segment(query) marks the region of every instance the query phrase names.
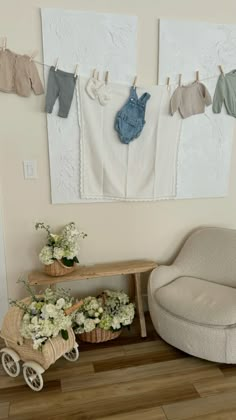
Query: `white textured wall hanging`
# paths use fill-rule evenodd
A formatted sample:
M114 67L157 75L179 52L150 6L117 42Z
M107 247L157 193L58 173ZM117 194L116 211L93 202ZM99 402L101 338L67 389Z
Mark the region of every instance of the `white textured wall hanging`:
M178 155L177 188L177 198L212 197L227 196L234 124L235 119L225 114L224 106L221 114L213 114L210 105L204 115L196 115L187 119L183 120L180 136ZM194 80L196 70L200 71L200 79L206 79L215 74L215 79L204 80L204 82L213 97L215 87L219 73L218 64L222 64L225 71L229 71L236 67L236 25L213 24L199 22L160 20L159 55L159 83L165 83L168 75L171 79L171 83L177 83L178 74L182 73L182 83L186 84Z
M107 106L101 107L91 100L85 91L86 79L80 77L79 81L78 98L80 105L80 119L82 128L80 140L82 161L81 181L81 196L85 198L96 198L101 200L102 198L135 201L152 201L160 199L174 198L176 194L176 155L181 124L181 117L177 114L171 117L169 113L170 96L166 86L151 86L147 90L151 97L147 103L145 118L146 122L139 137L131 141L129 145L121 143L117 133L114 129L114 123L117 112L125 102L130 92L130 87L124 85L111 83L112 99ZM137 93L139 97L145 93L146 89L137 88Z
M57 57L59 57L59 69L74 73L76 63L79 63L79 73L85 76L89 76L94 68L99 69L100 75L109 69L111 81L130 83L136 73L136 54L137 20L135 16L118 15L55 9L41 9L44 62L50 65L55 65ZM52 203L76 203L84 201L80 198L79 137L79 130L76 101L76 94L74 96L68 119L57 117L58 104L54 107L53 114L47 116L52 199ZM45 66L45 81L47 81L49 68Z

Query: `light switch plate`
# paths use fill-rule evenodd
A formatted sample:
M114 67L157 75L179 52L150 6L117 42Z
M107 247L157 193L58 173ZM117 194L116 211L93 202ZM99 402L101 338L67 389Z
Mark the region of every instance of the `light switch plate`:
M24 174L24 178L27 179L33 180L38 178L37 169L37 161L35 160L24 160L23 162Z

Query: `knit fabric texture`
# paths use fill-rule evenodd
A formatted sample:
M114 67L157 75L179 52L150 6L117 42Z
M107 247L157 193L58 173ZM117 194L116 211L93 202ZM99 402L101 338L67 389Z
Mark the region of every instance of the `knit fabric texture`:
M224 75L222 73L219 77L217 83L213 100L213 106L212 108L214 113L221 113L223 102L225 105L225 107L228 114L236 118L236 70L233 70L228 73Z
M26 97L30 96L32 88L36 95L44 94L44 89L41 82L35 63L31 61L29 56L25 55L19 55L7 49L0 51L0 91L7 92L7 93L11 92L16 93L21 96Z
M200 114L205 112L205 106L209 106L212 102L210 94L207 89L205 85L197 81L189 85L185 86L179 86L174 92L171 98L170 107L170 112L172 116L178 109L182 118L186 118L196 114Z

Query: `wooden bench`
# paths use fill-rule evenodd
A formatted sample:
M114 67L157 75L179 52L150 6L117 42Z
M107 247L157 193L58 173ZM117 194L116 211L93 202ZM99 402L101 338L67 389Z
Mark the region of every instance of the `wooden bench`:
M141 337L147 337L145 318L143 308L141 289L141 273L152 271L153 269L157 267L157 263L153 261L143 260L132 260L134 261L129 261L110 263L106 263L83 266L78 266L72 273L65 275L67 276L53 277L49 276L42 272L38 271L34 271L30 273L28 279L30 285L55 285L62 282L76 281L80 280L121 275L131 275L134 279L134 285L137 308L138 315L140 323Z

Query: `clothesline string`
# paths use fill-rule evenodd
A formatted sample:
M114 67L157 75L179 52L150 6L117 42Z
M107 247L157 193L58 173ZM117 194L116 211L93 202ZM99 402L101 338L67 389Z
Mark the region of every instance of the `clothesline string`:
M211 80L219 77L219 75L213 75L215 76L211 76L204 78L199 78L198 82L199 81L200 82L208 80ZM53 66L51 65L49 65L36 60L31 60L33 61L37 64L41 65L45 67L49 67L49 68ZM165 86L168 84L166 83L162 84L156 84L159 86ZM169 86L174 85L178 84L177 83L177 82L175 83L170 83ZM176 77L178 76L180 75L176 75Z

